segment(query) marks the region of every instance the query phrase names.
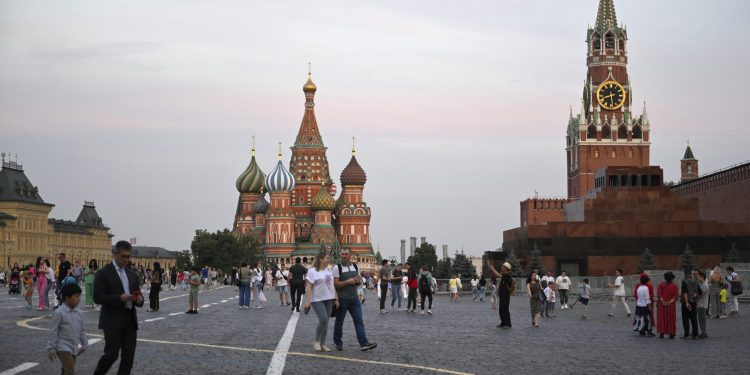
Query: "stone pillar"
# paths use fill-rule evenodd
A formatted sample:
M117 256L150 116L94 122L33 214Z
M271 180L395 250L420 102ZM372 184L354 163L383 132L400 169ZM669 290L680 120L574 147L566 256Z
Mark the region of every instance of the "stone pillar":
M401 243L400 251L401 259L401 263L405 263L406 259L405 257L406 251L406 240L403 240L402 238Z
M449 258L448 257L448 245L442 245L443 259Z
M416 237L410 237L410 256L412 256L415 254L416 244Z

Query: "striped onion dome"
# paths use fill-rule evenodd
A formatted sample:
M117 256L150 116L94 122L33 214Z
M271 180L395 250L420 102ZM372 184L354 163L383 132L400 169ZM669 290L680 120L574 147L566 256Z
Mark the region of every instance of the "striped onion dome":
M265 196L261 196L261 198L253 204L251 208L254 215L255 214L265 214L267 210L269 207L269 203L265 198Z
M260 193L262 188L264 187L265 174L260 169L257 164L254 156L252 156L251 162L242 174L238 178L236 182L236 187L239 193Z
M337 207L337 203L331 195L326 187L322 187L316 195L312 199L311 203L313 210L318 211L332 211Z
M266 178L266 186L270 194L271 193L281 191L286 191L291 192L295 185L295 180L292 174L284 167L283 162L279 160L276 167Z
M355 156L353 155L348 165L344 169L341 174L340 179L342 185L352 185L363 186L366 182L367 179L364 171L357 161Z

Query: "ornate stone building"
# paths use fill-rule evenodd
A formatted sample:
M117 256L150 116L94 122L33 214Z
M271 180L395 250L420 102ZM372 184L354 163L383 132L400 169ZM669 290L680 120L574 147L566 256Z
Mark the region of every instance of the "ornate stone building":
M234 232L240 235L253 235L263 243L264 256L271 262L279 264L290 264L296 256L313 256L323 248L350 248L355 258L365 270L374 266L374 255L369 231L371 212L364 199L364 187L367 180L365 172L356 159L356 151L353 146L351 159L340 175L342 190L338 199L334 199L337 189L331 178L325 146L319 130L314 110L317 87L309 76L303 87L305 98L303 118L293 147L288 169L284 166L282 151L279 144L278 160L274 169L266 176L259 167L255 158L254 140L250 164L236 181L236 188L240 194L234 221ZM267 191L270 202L264 197Z
M28 264L35 262L37 256L47 256L55 266L57 262L57 253L65 252L68 259L75 262L87 263L89 259L97 259L100 263L111 260L111 234L97 212L93 202L85 202L81 211L75 221L63 220L48 217L55 205L45 202L42 198L37 187L33 185L27 177L22 166L16 162L6 161L4 155L0 172L0 251L2 255L0 262L0 268L7 268L15 263Z

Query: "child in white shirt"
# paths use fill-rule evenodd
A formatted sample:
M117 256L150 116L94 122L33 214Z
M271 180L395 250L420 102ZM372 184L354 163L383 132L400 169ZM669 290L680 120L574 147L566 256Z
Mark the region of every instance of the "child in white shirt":
M548 317L556 317L554 310L556 301L555 292L556 286L554 282L548 280L547 286L543 291L546 297L546 310L542 312Z

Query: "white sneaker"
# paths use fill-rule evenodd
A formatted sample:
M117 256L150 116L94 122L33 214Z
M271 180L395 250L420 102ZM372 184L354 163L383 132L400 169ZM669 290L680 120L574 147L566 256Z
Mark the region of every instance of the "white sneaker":
M316 351L322 351L322 348L319 342L314 342L313 345L313 349Z
M422 310L420 314L423 315L425 314L424 310Z
M432 315L431 309L429 309L427 310L428 314Z

